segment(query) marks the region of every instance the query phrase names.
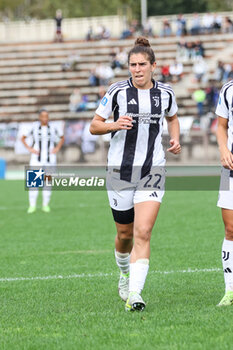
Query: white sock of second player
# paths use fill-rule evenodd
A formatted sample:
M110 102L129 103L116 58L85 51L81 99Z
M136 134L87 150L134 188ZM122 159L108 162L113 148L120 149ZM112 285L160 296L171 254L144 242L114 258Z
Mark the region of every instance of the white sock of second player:
M43 206L47 206L49 204L51 196L52 191L50 190L52 189L47 190L43 189L42 193L43 201Z
M222 265L223 263L224 276L226 291L233 291L233 241L231 241L224 239L222 247Z
M36 205L38 194L39 193L39 189L37 188L32 188L34 189L29 189L29 205L33 207L37 206Z

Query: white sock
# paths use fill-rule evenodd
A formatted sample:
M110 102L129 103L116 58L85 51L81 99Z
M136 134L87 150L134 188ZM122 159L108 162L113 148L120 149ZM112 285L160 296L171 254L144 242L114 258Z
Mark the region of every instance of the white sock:
M130 266L130 271L129 288L129 292L136 292L140 295L144 287L145 282L149 268L149 259L140 259L135 262L136 263L131 263Z
M130 254L128 253L121 253L115 250L115 257L117 265L122 273L125 274L129 272L130 260Z
M52 191L50 190L52 189L46 190L44 188L42 192L43 196L43 206L47 206L49 204L51 196Z
M231 241L224 239L222 247L222 260L224 275L225 284L226 292L229 291L233 291L233 241Z
M39 189L29 189L29 205L34 207L36 206L37 196L38 198Z

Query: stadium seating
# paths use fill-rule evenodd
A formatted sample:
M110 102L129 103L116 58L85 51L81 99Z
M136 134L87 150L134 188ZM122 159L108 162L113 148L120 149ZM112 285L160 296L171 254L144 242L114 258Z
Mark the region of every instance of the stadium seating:
M108 41L86 42L74 41L59 43L37 42L39 43L0 44L0 77L1 81L0 102L0 115L1 121L33 120L37 118L37 112L41 105L46 105L50 113L51 119L65 119L92 118L94 111L75 113L69 113L69 96L75 87L79 87L82 93L88 95L90 101L94 100L99 87L89 87L89 71L99 63L109 63L111 59L110 55L112 48L119 47L130 48L134 40L110 40ZM180 116L192 116L196 114L196 107L191 98L192 91L195 87L192 81L192 67L191 62L184 62L184 76L181 82L174 85L178 103ZM233 38L233 34L218 34L213 35L202 35L200 38L205 48L207 63L211 62L212 70L220 52L222 57L224 52ZM176 51L178 38L173 37L149 39L155 51L158 67L165 63L172 63L176 57ZM76 71L62 71L62 65L70 54L75 51L81 56ZM127 68L117 72L113 81L125 79L128 75ZM194 41L197 37L185 37L186 41Z

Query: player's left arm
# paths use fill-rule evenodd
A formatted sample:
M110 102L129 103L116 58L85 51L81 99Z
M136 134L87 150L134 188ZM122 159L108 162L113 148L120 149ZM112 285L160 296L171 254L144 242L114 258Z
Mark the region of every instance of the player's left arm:
M58 143L51 151L52 154L56 154L58 151L59 153L59 151L64 143L64 136L61 136L59 141Z
M180 139L180 128L178 119L176 114L170 117L166 117L168 130L170 137L170 143L171 147L166 150L174 154L179 154L181 151L181 147L179 139Z

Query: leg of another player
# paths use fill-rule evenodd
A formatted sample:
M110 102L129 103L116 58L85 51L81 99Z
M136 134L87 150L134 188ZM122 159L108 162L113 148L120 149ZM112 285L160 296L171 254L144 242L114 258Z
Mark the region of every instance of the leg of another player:
M42 194L42 211L47 212L45 213L49 213L50 211L49 203L51 198L51 193L52 193L51 189L43 189Z
M222 216L225 227L225 236L222 247L222 261L224 274L225 286L225 291L226 293L224 297L218 305L221 306L225 306L232 305L233 303L233 210L226 209L222 209Z
M32 188L34 189L29 189L29 207L27 212L29 213L27 214L31 214L35 212L36 210L36 204L39 191L39 189L37 188Z
M145 304L140 295L143 290L149 267L150 249L150 244L151 234L155 221L157 217L160 206L160 202L148 201L135 204L134 237L134 243L131 255L130 266L129 294L129 296L126 305L126 310L133 309L140 310L144 310Z

